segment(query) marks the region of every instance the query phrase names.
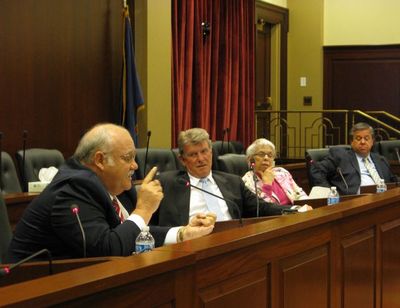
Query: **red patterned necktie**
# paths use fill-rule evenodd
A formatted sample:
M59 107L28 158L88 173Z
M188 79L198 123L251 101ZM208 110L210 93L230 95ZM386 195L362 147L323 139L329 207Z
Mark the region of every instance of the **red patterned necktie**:
M117 199L115 198L112 199L112 204L115 210L121 221L121 223L124 222L125 219L124 218L120 207Z

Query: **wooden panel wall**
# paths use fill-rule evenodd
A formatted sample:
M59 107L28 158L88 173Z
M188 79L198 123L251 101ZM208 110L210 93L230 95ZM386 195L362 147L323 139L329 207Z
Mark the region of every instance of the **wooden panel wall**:
M22 1L2 0L0 5L0 130L3 134L3 149L12 155L22 147L22 130L28 130L27 148L34 147L56 148L62 151L65 156L71 155L82 133L94 123L108 121L116 121L118 117L119 88L122 58L122 1L104 0L26 0Z
M324 47L324 109L349 109L372 110L384 110L392 113L400 117L400 45L390 45L388 46L352 46Z

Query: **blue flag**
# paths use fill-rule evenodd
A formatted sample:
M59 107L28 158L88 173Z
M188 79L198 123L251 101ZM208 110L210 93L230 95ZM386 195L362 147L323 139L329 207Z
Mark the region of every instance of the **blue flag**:
M144 101L141 88L136 69L134 57L133 41L133 37L128 7L127 6L124 10L123 59L123 71L121 92L121 125L128 129L137 147L138 143L137 113L138 109L144 107Z

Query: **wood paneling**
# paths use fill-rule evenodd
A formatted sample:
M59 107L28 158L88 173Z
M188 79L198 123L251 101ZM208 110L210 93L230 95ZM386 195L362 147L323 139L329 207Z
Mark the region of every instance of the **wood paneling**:
M400 116L400 73L400 45L391 45L387 46L352 46L324 47L324 109L381 110L387 111L397 116Z
M122 1L100 0L29 0L21 1L5 0L0 3L0 129L3 133L3 149L13 156L16 151L22 148L22 130L28 130L27 148L35 147L58 148L66 157L72 154L82 133L96 122L116 121L118 116L119 83L121 74L122 52Z
M400 277L398 261L400 256L400 250L397 245L400 239L400 187L381 194L362 196L332 206L319 208L310 212L282 217L234 228L194 240L161 247L144 254L119 259L6 287L0 288L0 305L19 304L53 305L57 304L78 306L111 303L118 305L151 306L174 307L266 307L274 308L290 307L396 307L400 302Z

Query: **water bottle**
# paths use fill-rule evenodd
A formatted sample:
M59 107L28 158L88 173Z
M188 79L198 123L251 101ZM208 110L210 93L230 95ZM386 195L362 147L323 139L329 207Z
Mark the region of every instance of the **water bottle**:
M150 234L148 226L145 226L137 237L135 243L135 253L138 254L148 251L151 251L155 246L155 242L153 236Z
M376 186L376 192L379 193L385 192L387 189L387 187L385 183L384 179L380 179L378 184Z
M327 204L330 205L339 203L340 199L339 194L336 187L331 187L330 192L327 199Z

